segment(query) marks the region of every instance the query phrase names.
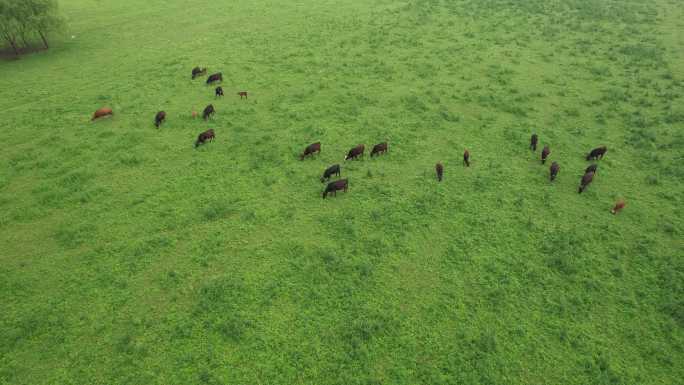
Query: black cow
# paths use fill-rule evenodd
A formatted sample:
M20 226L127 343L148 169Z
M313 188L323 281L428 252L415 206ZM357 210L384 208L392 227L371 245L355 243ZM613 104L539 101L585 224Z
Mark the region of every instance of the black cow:
M342 190L347 193L348 185L348 180L346 179L342 179L340 180L334 181L329 183L323 193L323 199L325 199L327 195L331 193L335 196L337 191Z
M550 153L550 150L548 146L544 146L543 151L542 149L541 159L541 163L544 164L547 158Z
M466 167L469 167L470 165L469 160L470 154L468 150L467 149L464 151L463 158L463 162Z
M550 181L553 182L556 177L558 173L560 168L558 163L554 161L551 165L550 168Z
M210 129L206 131L199 134L198 138L195 144L195 147L197 147L201 144L203 144L207 141L211 141L215 138L215 134L213 129Z
M530 144L530 148L534 151L536 151L538 141L538 137L537 134L532 134Z
M204 68L200 69L200 67L194 67L192 71L192 77L193 81L196 77L206 74L207 70L208 69Z
M338 163L327 168L324 172L322 177L321 178L321 183L331 178L331 176L335 175L340 178L340 166Z
M376 155L379 155L387 152L388 150L388 143L386 142L382 142L384 143L376 144L373 148L371 154L371 158Z
M215 113L215 110L212 104L211 104L206 107L205 108L203 112L203 119L205 120Z
M436 171L437 179L441 182L443 178L443 165L439 162L438 162L435 167Z
M591 172L596 173L597 169L597 164L592 164L585 169L585 174Z
M591 152L587 155L586 160L601 159L607 151L607 147L606 146L602 146L591 150Z
M224 93L222 87L218 86L220 87L216 87L215 91L215 95L216 97L220 97L224 96Z
M363 156L365 147L362 143L350 150L345 158L345 160L351 159L354 160L359 156Z
M155 125L158 129L160 127L161 123L165 120L166 114L164 111L160 111L156 114L155 119Z
M588 172L583 176L581 180L581 184L578 192L581 193L585 190L588 185L592 182L594 176L594 172Z
M303 160L306 156L311 156L315 153L320 153L321 149L321 144L320 142L316 142L311 144L305 148L304 152L300 156L300 160Z
M206 82L207 84L211 84L217 81L222 81L222 74L220 73L216 73L209 76Z

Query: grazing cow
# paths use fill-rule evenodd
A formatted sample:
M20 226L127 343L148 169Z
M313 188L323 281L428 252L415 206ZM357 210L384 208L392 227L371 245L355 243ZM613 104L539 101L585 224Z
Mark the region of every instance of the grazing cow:
M597 164L593 164L589 166L585 169L585 174L591 172L596 173L597 169Z
M194 67L192 71L192 77L193 81L196 77L206 74L207 70L208 69L204 68L200 69L200 67Z
M607 146L602 146L594 149L587 155L586 160L601 159L602 159L607 150Z
M544 146L543 151L542 149L541 159L541 163L544 164L547 158L550 153L550 150L548 146Z
M205 120L216 112L212 104L210 104L204 109L203 114L203 119Z
M536 151L538 141L538 137L537 134L532 134L530 144L530 148L534 151Z
M220 73L216 73L209 76L206 82L206 84L210 84L215 82L218 81L222 81L222 74Z
M556 177L558 173L560 168L557 162L554 161L550 167L550 181L553 182Z
M109 115L113 115L113 111L112 109L107 107L103 107L95 111L93 116L94 117L90 120L93 121L99 118Z
M163 111L160 111L156 114L155 119L155 125L158 129L159 128L162 122L165 121L166 115L167 114Z
M346 160L350 159L355 160L358 156L363 156L365 148L366 147L362 144L361 144L357 146L349 150L349 151L345 159Z
M224 96L224 93L222 87L221 88L220 86L215 89L215 95L216 97L220 97Z
M309 156L313 156L314 153L319 153L319 155L321 150L321 146L320 142L316 142L309 145L305 148L304 152L300 156L300 160L302 160L306 157Z
M582 177L581 184L579 188L579 193L582 193L586 188L592 181L594 176L594 172L588 172Z
M333 196L336 196L336 192L340 190L347 192L348 186L348 180L346 179L339 179L341 180L334 181L329 183L323 193L323 199L325 199L328 194L332 193Z
M435 167L436 171L437 179L441 182L443 178L443 165L439 162L438 162Z
M388 151L388 146L387 142L382 142L384 143L376 144L373 148L371 154L371 158L376 155L379 155L384 153Z
M466 167L469 167L470 165L469 160L470 154L468 150L466 148L463 155L463 162Z
M336 164L329 167L325 170L323 175L321 178L321 184L325 181L330 179L332 175L337 175L335 176L340 177L340 164Z
M238 92L238 94L242 100L243 96L244 98L248 98L248 93L245 91L240 91L242 92Z
M210 129L206 131L199 134L198 138L195 144L195 147L197 147L201 144L203 144L207 141L211 141L215 138L215 134L213 129Z
M624 200L619 200L611 211L612 214L616 214L624 208L626 204Z

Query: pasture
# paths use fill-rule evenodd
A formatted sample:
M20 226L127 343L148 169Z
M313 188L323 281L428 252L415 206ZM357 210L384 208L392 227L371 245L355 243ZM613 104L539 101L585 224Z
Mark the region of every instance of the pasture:
M618 0L293 0L133 1L61 0L69 29L49 49L0 64L0 385L89 384L680 384L684 375L684 36L684 7L679 0L628 1ZM337 162L350 190L322 199L321 173ZM608 146L591 185L580 195L577 191L591 148ZM223 74L223 99L202 78L190 79L195 65ZM364 143L367 153L361 160L343 161L349 148ZM321 154L299 161L304 147L320 140ZM217 138L194 149L198 133L213 128ZM217 113L207 121L190 115L212 103ZM388 140L389 152L370 159L372 145ZM115 114L91 123L94 110L110 106ZM561 165L556 181L549 183L549 164ZM617 216L609 212L619 198L628 204ZM536 153L528 148L531 133L540 135ZM435 163L444 164L444 181L435 178ZM154 116L166 110L166 121L155 129ZM544 166L539 158L545 144L552 150ZM461 165L466 147L470 153L470 168Z

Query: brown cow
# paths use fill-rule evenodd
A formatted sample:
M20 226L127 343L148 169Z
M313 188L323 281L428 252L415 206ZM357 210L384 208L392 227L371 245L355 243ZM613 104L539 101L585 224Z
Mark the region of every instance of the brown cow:
M337 191L342 190L347 193L348 185L348 180L346 179L342 179L340 180L334 181L329 183L323 193L323 199L325 199L327 195L331 193L335 196Z
M306 157L309 156L313 156L314 153L319 153L320 155L321 148L321 144L320 142L316 142L311 144L305 148L304 152L300 156L300 160L302 160Z
M602 159L607 150L607 146L602 146L594 149L587 155L586 160L598 159Z
M93 121L99 118L109 115L113 115L113 111L112 109L107 107L103 107L95 111L93 116L94 117L90 120Z
M616 214L624 208L626 204L624 200L619 200L611 211L612 214Z
M592 181L594 176L594 172L589 172L584 175L581 180L581 184L579 188L579 193L582 193L586 188Z
M544 164L547 158L550 153L550 149L548 146L544 146L541 156L541 163Z
M248 93L245 91L240 91L242 92L238 92L238 94L242 100L243 96L244 98L248 98Z
M216 73L209 76L206 82L206 84L210 84L217 81L222 81L222 74L220 73Z
M388 143L386 142L382 142L384 143L376 144L373 148L371 154L371 158L376 155L379 155L387 152L388 150Z
M159 128L162 122L165 121L166 115L167 114L163 111L160 111L156 114L155 119L155 125L158 129Z
M326 169L321 179L321 184L325 181L330 179L332 175L336 175L336 176L340 177L340 166L339 164L335 164Z
M198 138L195 144L195 147L197 147L201 144L203 144L207 141L211 141L215 138L215 134L213 129L210 129L206 131L199 134Z
M203 112L203 119L205 120L215 113L215 110L212 104L211 104L206 107L205 108Z
M192 118L194 119L198 117L198 113L196 111L192 111Z
M440 163L442 162L438 162L435 167L436 171L437 179L441 182L443 178L443 165Z
M354 160L359 156L363 156L365 147L362 143L350 150L345 158L345 160L351 159Z
M470 165L469 160L470 154L468 150L466 148L463 155L463 162L466 167L469 167Z
M537 134L532 134L530 144L530 148L534 151L536 151L538 141L538 137Z
M553 182L556 177L558 173L560 168L558 163L554 161L550 167L550 181Z

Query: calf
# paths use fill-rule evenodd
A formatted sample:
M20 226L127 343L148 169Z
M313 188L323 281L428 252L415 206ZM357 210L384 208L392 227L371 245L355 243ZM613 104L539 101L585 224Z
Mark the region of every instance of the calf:
M443 165L439 162L438 162L435 167L437 177L438 181L440 181L441 182L443 178Z
M215 89L215 95L216 97L220 97L224 96L224 93L222 87L221 88L220 86Z
M587 155L586 160L601 159L607 151L607 147L606 146L602 146L591 150L591 152Z
M322 183L327 180L329 180L332 175L337 175L335 176L340 177L340 167L338 163L327 168L324 172L322 177L321 178L321 183Z
M612 214L616 214L624 208L626 204L624 200L619 200L611 211Z
M113 111L112 109L107 107L103 107L95 111L93 116L94 117L90 120L93 121L99 118L109 115L113 115Z
M209 76L206 82L206 84L210 84L215 82L218 81L222 81L222 74L220 73L216 73Z
M205 108L203 112L203 119L205 120L215 113L215 110L212 104L211 104L206 107Z
M530 144L530 148L534 151L536 151L538 141L538 137L537 134L532 134Z
M210 129L206 131L199 134L198 138L195 144L195 148L199 146L200 144L204 144L207 141L211 141L215 138L215 134L213 129Z
M196 77L206 74L207 70L208 69L204 68L200 69L200 67L194 67L192 71L192 77L193 81Z
M160 127L161 123L165 120L166 114L164 111L160 111L156 114L155 119L155 125L158 129Z
M248 93L245 91L240 91L242 92L238 92L238 94L242 100L243 96L244 98L248 98Z
M363 144L361 144L349 150L348 154L345 158L345 160L351 159L354 160L359 156L363 156L365 147Z
M585 190L588 185L592 182L594 176L594 172L588 172L583 176L581 180L581 184L578 192L581 193Z
M371 154L371 158L376 155L379 155L384 153L388 151L388 146L387 142L382 142L384 143L376 144L373 148Z
M550 153L550 150L548 146L544 146L543 151L542 149L541 159L541 163L544 164L547 158Z
M585 169L585 174L591 172L596 173L597 169L597 164L593 164L589 166Z
M325 199L327 195L331 193L332 195L336 196L336 192L340 190L347 192L348 186L348 180L346 179L343 179L335 181L329 183L323 193L323 199Z
M556 177L558 173L560 168L557 162L554 161L550 167L550 181L553 182Z
M304 152L300 156L300 160L303 160L306 156L311 156L315 153L319 153L319 155L321 150L321 146L320 142L316 142L311 144L305 148Z
M469 167L470 164L469 161L470 154L468 150L467 149L464 151L463 158L463 162L466 167Z

